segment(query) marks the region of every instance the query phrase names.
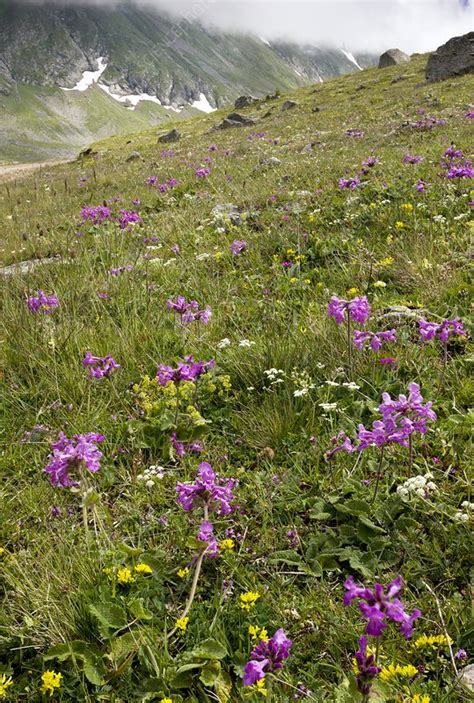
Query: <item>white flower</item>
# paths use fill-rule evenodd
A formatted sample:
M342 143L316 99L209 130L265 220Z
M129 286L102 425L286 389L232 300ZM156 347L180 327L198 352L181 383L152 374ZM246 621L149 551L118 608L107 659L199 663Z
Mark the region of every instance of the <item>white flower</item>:
M397 488L397 494L403 497L406 496L408 496L408 491L406 487L402 485Z
M341 384L349 389L347 390L358 390L361 388L354 382L344 382Z
M231 345L231 340L228 338L224 338L218 342L217 347L220 349L224 349Z
M296 397L301 397L307 394L309 389L307 388L303 388L301 389L297 389L293 392L293 396Z
M251 392L255 390L255 387L251 386L249 386L248 388L247 386L247 391Z
M254 343L256 342L246 339L242 339L241 341L240 339L239 345L240 347L244 347L248 348L256 344Z
M138 475L137 476L137 481L141 481L145 480L145 476L141 474L140 474Z
M332 387L339 387L340 385L339 383L332 381L329 380L325 381L325 384Z
M146 482L146 486L149 488L153 488L155 484L153 480L151 479L147 481Z
M425 495L425 490L423 488L419 488L415 490L416 494L422 497L426 496Z
M337 403L320 403L319 406L320 407L324 410L326 411L335 410L337 407Z
M204 252L196 256L196 260L200 261L208 259L211 255L208 253Z

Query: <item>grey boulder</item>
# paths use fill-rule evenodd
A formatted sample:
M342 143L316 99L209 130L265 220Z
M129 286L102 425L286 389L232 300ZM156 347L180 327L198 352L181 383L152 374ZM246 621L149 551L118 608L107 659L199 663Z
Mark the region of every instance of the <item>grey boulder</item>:
M444 80L448 78L462 75L474 72L474 31L459 37L454 37L431 54L428 60L425 73L426 79L430 82L434 82Z

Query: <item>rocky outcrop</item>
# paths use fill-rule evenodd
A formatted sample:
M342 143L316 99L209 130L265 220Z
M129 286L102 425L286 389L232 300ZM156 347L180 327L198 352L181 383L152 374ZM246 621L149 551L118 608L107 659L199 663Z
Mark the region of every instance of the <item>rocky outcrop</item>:
M391 49L383 53L380 57L379 61L378 68L384 68L408 62L410 61L410 56L398 49L396 47L395 49Z
M226 117L221 124L216 127L216 129L225 129L244 126L251 125L255 125L257 121L253 118L245 116L235 112L233 112Z
M173 143L179 141L181 137L181 135L178 130L175 128L163 135L162 135L158 138L158 142L161 143Z
M426 77L429 82L434 82L444 80L448 78L474 72L474 31L462 36L450 39L447 43L441 46L429 57L425 73Z
M238 97L234 105L235 109L242 109L246 107L252 106L254 104L258 101L258 99L252 96L247 95L243 95L243 96Z
M286 111L294 108L297 106L297 102L294 101L289 99L284 102L281 108L282 111Z

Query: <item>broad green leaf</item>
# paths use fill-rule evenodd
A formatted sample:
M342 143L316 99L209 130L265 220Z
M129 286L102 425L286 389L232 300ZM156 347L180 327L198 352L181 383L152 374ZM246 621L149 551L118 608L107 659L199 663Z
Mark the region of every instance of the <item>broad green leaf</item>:
M219 642L211 638L208 638L196 646L192 652L192 656L199 658L215 660L223 659L228 654L226 648Z

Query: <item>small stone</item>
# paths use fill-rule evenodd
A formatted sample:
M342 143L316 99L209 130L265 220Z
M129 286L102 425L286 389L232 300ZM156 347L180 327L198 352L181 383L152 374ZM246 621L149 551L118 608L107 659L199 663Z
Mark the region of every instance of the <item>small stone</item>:
M126 159L125 161L128 163L129 162L131 162L141 158L141 154L137 151L134 151L130 153L130 154Z
M161 143L173 143L178 141L181 139L181 135L178 130L175 128L163 135L158 138L158 142Z
M236 99L234 106L236 109L242 109L250 106L257 102L257 98L248 95L244 95L239 97Z
M298 103L292 100L286 100L283 104L281 108L282 111L286 111L292 109L296 107Z

